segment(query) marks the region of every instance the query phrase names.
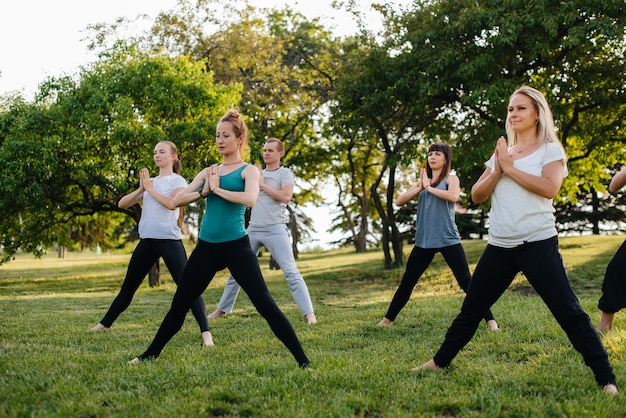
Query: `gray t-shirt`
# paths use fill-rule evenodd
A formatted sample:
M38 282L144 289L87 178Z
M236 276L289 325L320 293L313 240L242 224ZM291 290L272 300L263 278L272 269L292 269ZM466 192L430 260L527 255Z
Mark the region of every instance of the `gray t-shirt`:
M287 223L288 219L286 212L286 204L277 201L261 189L257 201L251 211L251 216L249 226L259 227ZM283 185L287 184L294 185L295 177L292 170L282 166L275 170L262 170L264 181L267 185L275 189L282 189Z
M419 196L416 219L416 228L415 245L421 248L442 248L460 243L460 236L455 221L454 203L440 198L431 193L426 190L422 190ZM447 190L446 178L437 185L432 187L442 190Z

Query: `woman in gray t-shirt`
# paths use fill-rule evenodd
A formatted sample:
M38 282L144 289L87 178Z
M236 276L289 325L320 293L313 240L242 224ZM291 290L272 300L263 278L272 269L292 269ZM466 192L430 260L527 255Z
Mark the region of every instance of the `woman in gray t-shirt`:
M429 146L426 167L421 170L419 180L407 191L398 197L396 205L401 206L419 195L416 219L416 228L415 245L409 257L404 275L385 316L377 325L382 326L390 325L408 301L416 284L433 259L436 253L441 253L454 275L459 285L464 291L468 289L471 277L466 257L455 222L454 206L460 195L460 182L456 175L450 173L452 152L449 144L435 143ZM497 330L498 326L490 310L486 310L484 317L490 330Z

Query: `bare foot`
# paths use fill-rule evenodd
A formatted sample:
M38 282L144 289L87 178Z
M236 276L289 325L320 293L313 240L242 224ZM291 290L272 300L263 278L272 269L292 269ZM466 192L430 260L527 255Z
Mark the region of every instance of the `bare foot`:
M309 325L313 325L317 324L317 320L315 314L311 312L311 313L306 314L305 317Z
M133 358L132 360L128 361L127 365L128 364L131 365L135 365L141 363L141 360L137 357Z
M203 345L206 346L213 346L215 345L213 341L212 335L210 331L203 331L202 334Z
M487 325L489 329L489 330L494 331L498 331L499 329L499 327L496 321L494 320L489 320L488 322L487 320Z
M597 332L602 333L606 333L611 331L612 329L613 322L614 316L616 314L612 313L602 312L600 321L596 329Z
M413 368L412 371L432 370L438 370L440 369L435 363L432 359L420 366Z
M608 384L602 387L603 392L607 393L611 395L615 395L618 393L618 389L616 385L612 384Z
M94 332L107 331L111 328L105 326L100 323L93 327L88 331Z
M207 318L210 319L218 319L224 317L226 314L226 312L219 310L215 310L215 311L208 315Z
M378 323L377 326L387 326L392 324L394 322L392 321L385 317L385 318Z

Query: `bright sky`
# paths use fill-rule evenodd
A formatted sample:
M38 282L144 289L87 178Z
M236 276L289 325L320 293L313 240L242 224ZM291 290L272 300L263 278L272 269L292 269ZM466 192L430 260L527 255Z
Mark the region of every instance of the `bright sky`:
M96 60L96 56L87 50L87 42L83 40L87 35L86 28L89 24L114 22L116 18L123 16L133 18L141 14L145 14L153 18L161 11L171 10L176 4L177 0L110 0L106 1L80 0L21 0L4 2L0 18L0 95L15 91L22 92L29 98L40 83L48 77L74 73L79 66ZM340 35L353 34L357 28L353 19L348 13L335 10L331 6L332 0L249 0L250 4L259 7L281 7L285 2L308 17L320 17L323 23ZM363 5L362 10L370 12L372 26L377 26L377 14L369 6L374 0L356 0ZM397 0L406 4L409 0Z
M21 0L3 2L0 18L0 96L13 92L21 92L27 99L31 99L39 84L49 77L75 73L80 66L95 61L96 56L87 50L86 26L96 23L112 23L119 17L135 18L142 13L153 18L161 11L171 10L177 4L177 0L110 0L106 1L82 0ZM357 28L353 18L347 12L339 12L331 7L332 0L248 0L251 5L259 7L281 7L286 3L309 18L320 17L322 22L341 36L355 33ZM318 231L314 236L323 247L331 237L324 232L329 223L329 208L310 208L305 212L316 220L315 227ZM378 14L369 7L373 0L355 0L361 5L361 10L367 11L373 30L380 26L377 19ZM397 0L396 3L406 4L411 0Z

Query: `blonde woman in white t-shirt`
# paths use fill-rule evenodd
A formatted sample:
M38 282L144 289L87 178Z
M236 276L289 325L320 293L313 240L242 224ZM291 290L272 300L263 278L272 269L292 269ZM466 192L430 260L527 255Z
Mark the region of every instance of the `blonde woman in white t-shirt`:
M128 308L136 291L155 262L162 257L173 279L177 284L187 260L186 252L181 239L181 232L178 222L180 210L174 203L174 197L187 187L187 182L180 174L180 166L176 145L170 141L161 141L155 146L153 159L159 170L159 175L152 179L147 168L140 170L140 181L138 189L122 197L118 203L119 208L128 208L143 201L142 212L139 224L140 241L133 252L121 289L103 318L91 331L108 331L120 314ZM191 310L200 327L204 346L214 346L206 315L206 309L202 298L198 297L193 304Z
M570 285L558 247L558 240L552 201L560 189L563 177L567 175L566 155L556 135L552 113L543 94L531 87L520 87L510 98L506 122L508 142L502 137L498 139L494 154L487 162L485 171L472 188L472 198L475 203L481 203L491 197L491 210L489 214L489 236L488 243L476 267L461 311L451 325L439 350L431 360L412 370L436 369L447 367L463 347L470 341L477 329L484 312L494 304L509 286L518 272L522 272L546 304L574 346L594 373L596 381L606 393L616 394L618 390L608 356L588 316L583 310Z

